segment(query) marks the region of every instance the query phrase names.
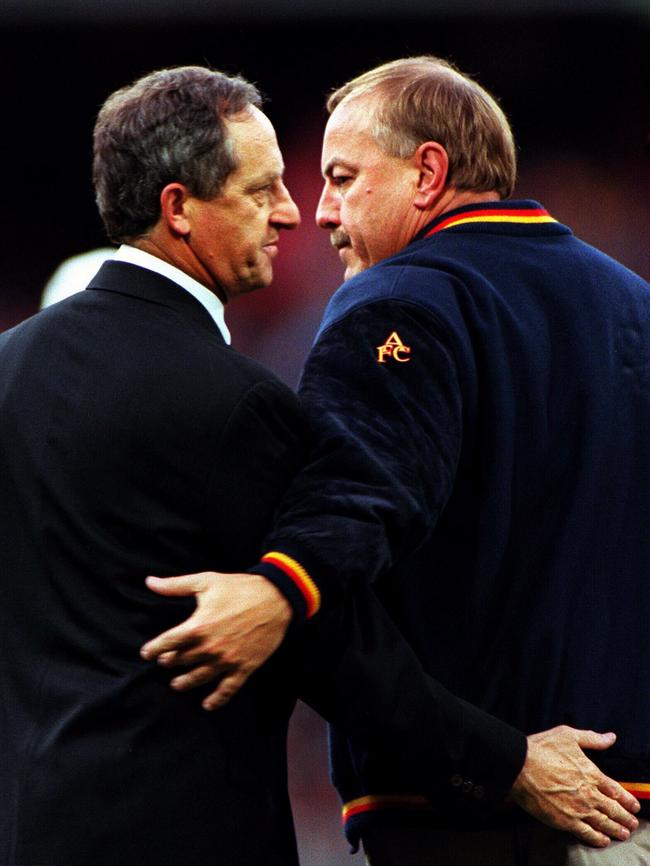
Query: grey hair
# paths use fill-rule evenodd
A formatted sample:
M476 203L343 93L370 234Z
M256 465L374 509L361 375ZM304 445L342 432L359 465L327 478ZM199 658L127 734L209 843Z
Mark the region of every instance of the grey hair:
M237 167L233 142L228 138L223 119L243 111L250 105L260 107L262 99L256 87L242 78L229 76L203 67L189 66L152 72L109 96L98 114L94 132L93 179L97 205L109 238L116 243L132 241L146 233L160 218L160 192L170 182L184 183L191 195L207 200L217 195L229 174Z

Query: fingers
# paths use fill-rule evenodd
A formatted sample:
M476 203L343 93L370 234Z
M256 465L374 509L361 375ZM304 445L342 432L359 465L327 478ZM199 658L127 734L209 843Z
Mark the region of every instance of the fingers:
M636 811L640 808L638 801L613 780L603 776L601 780L595 780L584 805L591 810L576 819L576 826L568 829L586 844L604 848L610 838L625 842L638 827L638 820L629 810Z
M157 660L162 667L191 666L191 670L182 671L172 682L173 687L180 691L202 685L216 677L222 677L216 689L204 702L205 709L214 709L226 703L242 686L250 674L266 661L283 641L293 613L290 604L275 586L259 575L202 573L171 578L148 577L147 584L154 591L169 595L195 594L197 603L196 610L186 621L145 643L140 652L145 660Z
M241 688L249 677L251 671L247 671L239 670L231 675L224 677L221 681L217 689L205 698L202 703L202 707L208 711L213 711L227 704Z
M595 829L585 822L579 822L576 826L571 828L567 828L580 842L591 847L598 848L604 848L608 846L611 841L610 837Z
M228 669L213 663L200 665L172 679L170 683L171 687L178 691L183 691L195 688L204 685L212 680L220 674L225 672Z
M604 812L599 812L585 820L593 829L609 837L623 841L627 840L630 836L631 830L636 829L636 826L629 828L616 820L609 818ZM636 819L633 819L637 826Z
M559 821L553 825L558 829L561 829L572 834L583 844L593 847L600 848L608 847L612 839L626 841L630 836L630 830L611 820L602 812L595 810L591 813L580 817L574 816L565 822Z
M629 813L635 814L639 812L641 807L639 801L628 791L617 782L608 777L604 777L598 787L602 794L611 801L615 801L617 806L625 812L626 819ZM616 818L623 823L627 823L620 818ZM617 817L610 813L610 817Z
M603 799L600 808L607 818L632 831L638 828L638 822L635 815L640 809L640 805L637 799L613 780L605 777L598 787Z
M600 778L594 780L599 792L604 796L600 806L602 812L608 817L632 830L638 828L638 821L632 816L642 808L637 799L617 782L601 773ZM616 734L612 732L598 733L593 731L572 729L565 726L565 731L575 737L577 743L580 747L595 750L602 750L608 748L616 742Z
M152 660L164 654L168 660L162 663L171 664L172 654L181 649L190 647L196 643L196 638L191 634L190 625L194 623L191 616L188 620L160 635L144 644L140 651L140 656L146 660ZM195 574L163 578L152 576L148 576L145 581L148 588L159 594L172 597L195 595L205 590L213 578L215 573L207 572Z
M610 748L616 742L616 734L612 732L602 733L586 730L573 729L566 727L566 730L572 732L576 739L577 744L582 748L597 750L604 750Z
M599 848L607 847L612 839L626 841L631 836L631 830L615 821L608 818L604 813L595 810L591 813L580 817L557 814L553 820L549 820L549 814L540 817L544 822L560 830L570 833L586 845Z
M548 815L544 816L544 821L557 829L570 833L584 844L592 847L601 848L607 847L612 839L626 841L631 835L630 830L615 821L610 819L602 812L595 809L593 811L580 817L557 814L555 820L548 821Z
M204 590L213 574L209 572L204 572L196 574L162 578L154 576L148 576L145 581L148 588L159 594L167 596L186 596L195 594Z
M604 819L598 827L611 836L620 839L627 839L631 833L638 828L639 823L636 817L623 809L611 814L614 810L610 806L611 801L601 806L602 814Z
M191 629L187 626L188 621L165 632L143 645L140 650L140 654L142 658L149 661L157 658L163 654L172 653L172 657L177 654L180 649L187 649L196 644L196 638L192 633Z
M209 653L200 643L200 637L197 633L193 639L188 632L185 637L185 641L184 646L173 650L168 650L159 654L156 660L161 666L168 667L177 667L195 665L210 662L215 663L223 662L215 647L211 645Z
M640 807L637 800L618 783L604 775L583 752L582 748L601 749L608 748L616 740L613 733L600 733L560 726L528 737L528 751L524 766L512 789L512 795L516 802L538 819L556 828L573 834L585 844L594 847L606 847L610 838L624 841L639 826L634 814Z
M585 823L591 827L597 834L622 841L626 841L638 826L638 820L615 804L613 806L618 808L612 808L613 801L604 798L599 807L599 811L594 812L583 819Z

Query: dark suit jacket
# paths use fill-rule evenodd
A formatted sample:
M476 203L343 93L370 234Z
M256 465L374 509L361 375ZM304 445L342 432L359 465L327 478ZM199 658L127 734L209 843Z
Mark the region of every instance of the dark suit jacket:
M144 586L146 574L170 575L213 569L239 572L256 561L276 504L303 456L307 432L296 398L272 374L228 347L205 308L172 281L128 263L108 262L86 290L36 315L0 337L0 684L0 863L4 866L292 866L296 855L286 784L285 736L297 690L332 721L352 731L393 742L396 762L411 763L415 753L427 777L475 760L486 729L482 716L476 726L441 689L427 694L417 667L382 612L374 618L372 598L337 606L291 637L226 709L210 714L202 710L198 693L178 694L169 689L170 674L138 657L141 643L190 614L192 600L160 598ZM505 730L487 721L490 737L498 744Z

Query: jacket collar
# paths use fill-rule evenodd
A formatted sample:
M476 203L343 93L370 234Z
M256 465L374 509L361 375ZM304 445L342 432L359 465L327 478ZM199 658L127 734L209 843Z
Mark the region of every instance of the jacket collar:
M169 307L177 311L180 315L217 334L221 340L225 342L223 335L215 321L203 305L192 295L172 280L152 271L127 262L110 260L105 262L88 286L87 290L109 291Z
M430 237L440 232L461 227L480 230L518 226L536 227L552 225L556 228L561 227L564 233L569 231L550 215L538 202L531 200L512 201L508 200L465 205L442 214L425 226L412 240L415 241Z

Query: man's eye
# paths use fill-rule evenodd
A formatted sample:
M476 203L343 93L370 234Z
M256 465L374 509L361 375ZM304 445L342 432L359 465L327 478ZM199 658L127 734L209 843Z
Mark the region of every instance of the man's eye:
M257 204L262 205L266 203L269 199L271 195L273 188L273 184L266 184L263 186L259 187L252 191L252 195L253 199Z
M266 198L278 194L282 182L276 179L265 183L259 186L253 190L253 195L259 198Z
M333 185L338 187L342 186L350 180L351 180L351 176L342 174L338 175L335 175L331 178Z

